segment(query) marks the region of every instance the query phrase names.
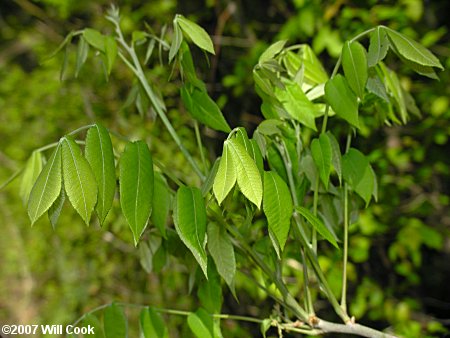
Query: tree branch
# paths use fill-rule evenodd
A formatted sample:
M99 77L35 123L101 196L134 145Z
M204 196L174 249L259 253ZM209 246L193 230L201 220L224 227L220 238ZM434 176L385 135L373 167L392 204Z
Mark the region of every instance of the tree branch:
M319 329L323 333L342 333L356 335L363 337L378 338L398 338L397 336L386 333L367 327L363 325L354 323L350 321L346 324L340 324L329 322L324 320L318 319L318 323L314 325L314 328Z

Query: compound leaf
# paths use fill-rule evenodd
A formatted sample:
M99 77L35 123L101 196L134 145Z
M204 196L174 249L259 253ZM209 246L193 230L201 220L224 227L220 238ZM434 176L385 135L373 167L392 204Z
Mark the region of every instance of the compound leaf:
M342 53L342 62L345 76L347 79L349 85L356 95L361 99L364 95L365 88L368 77L368 69L366 51L364 47L358 42L351 42L347 41L344 45Z

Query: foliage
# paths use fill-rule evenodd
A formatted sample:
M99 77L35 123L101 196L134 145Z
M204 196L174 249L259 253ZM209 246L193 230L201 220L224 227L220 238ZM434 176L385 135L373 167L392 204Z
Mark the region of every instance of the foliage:
M175 126L176 133L175 144L181 145L181 154L195 154L200 158L186 157L199 178L192 177L184 160L183 171L169 170L162 163L161 151L156 137L149 138L151 151L157 168L150 182L160 182L166 202L161 204L163 208L156 208L154 199L150 218L156 227L147 229L139 248L142 262L147 262L148 271L152 270L152 265L166 266L166 255L186 259L185 265L194 271L195 261L186 256L186 251L171 253L179 235L202 267L207 283L196 273L191 273L191 281L197 280L200 301L204 308L194 313L186 313L188 326L196 331L201 330L214 333L214 325L204 313L220 313L221 296L209 307L200 295L202 286L218 291L209 272L217 270L229 286L233 293L246 288L242 277L235 276L236 270L228 268L230 261L237 260L238 271L251 271L254 281L249 284L254 286L256 281L269 288L262 292L264 298L271 294L279 300L284 297L284 307L291 300L282 291L283 287L276 284L271 286L272 277L248 264L248 253L236 243L249 241L254 251L276 272L291 259L301 265L310 264L310 268L284 271L284 277L300 279L303 273L310 284L300 290L288 284L289 292L304 296L306 311L318 297L327 297L332 303L342 286L331 282L342 267L333 269L330 265L342 254L320 241L317 245L318 253L297 252L291 248L298 240L308 252L306 243L311 241L314 250L317 233L332 244L342 246L338 239L347 236L341 231L343 223L348 225L355 220L354 215L362 201L367 205L372 198L387 196L387 190L378 187L374 172L379 172L380 153L367 156L347 144L342 158L339 143L350 129L332 115L337 115L358 129L359 134L368 136L383 122L404 123L416 109L396 72L392 72L381 62L385 57L388 48L397 53L407 66L421 74L433 76L434 72L430 66L439 66L439 62L431 57L407 37L379 25L371 36L367 55L364 47L350 40L344 46L342 57L343 75L332 76L330 81L312 50L318 51L318 44L313 44L313 50L304 44L297 49L289 49L284 41L274 44L261 55L253 73L257 91L262 100L261 111L266 119L256 128L253 139L249 139L244 129L235 128L224 143L222 156L208 172L208 158L214 160L214 152L205 158L202 145L196 152L194 144L189 145L189 134L183 134L183 130ZM219 106L209 96L205 85L195 73L189 48L182 40L187 38L197 45L211 52L201 30L192 22L181 16L177 16L174 21L174 39L172 44L156 38L152 31L139 31L133 33L131 46L146 63L158 61L150 52L156 46L177 63L183 82L181 95L186 109L198 122L216 130L229 132L230 128L222 115ZM399 225L403 227L389 249L389 260L398 263L398 274L408 276L414 284L414 276L404 252L410 252L414 266L421 266L420 247L425 246L438 249L442 247L442 235L432 229L417 218L415 223L404 218ZM114 40L92 29L85 29L80 33L69 34L73 42L79 37L78 55L65 65L75 64L75 74L83 74L82 66L87 60L87 50L97 49L100 61L104 66L106 76L114 76L113 67L116 52L127 50L122 46L116 49ZM379 222L380 212L376 207L363 212L358 223L350 228L349 258L355 263L367 261L370 252L369 248L374 239L374 234L385 232ZM137 81L130 99L135 101L138 109L144 116L148 111L159 116L158 122L166 126L170 125L163 118L166 113L176 126L181 114L168 108L160 97L168 95L158 93L157 88L149 85L137 74ZM371 319L383 318L376 312L382 303L383 297L370 297L364 290L376 288L376 284L369 277L358 288L356 301L350 309L350 313L361 316L368 312ZM69 200L87 221L90 217L82 189L84 182L71 180L69 174L78 162L87 163L82 157L74 155L71 162L68 157L61 171L64 184L74 187L75 197ZM150 213L140 208L124 207L121 193L122 210L133 232L134 241L138 241ZM169 208L180 211L174 216L186 214L187 210L194 211L194 222L175 221L177 236L170 223L165 222ZM132 191L136 203L141 202L138 185L131 184L127 187L123 184L122 176L128 174L135 177L132 170L122 170L122 162L126 162L125 156L121 154L119 180L120 186ZM199 222L196 208L192 208L202 195L207 197L207 218L214 222L203 226L202 215ZM421 330L415 326L401 326L409 319L409 314L404 316L388 316L401 332L408 332L408 336L417 335L411 330ZM188 188L195 198L185 202L187 196L180 196L181 205L186 205L179 210L177 187L186 183L202 189ZM113 154L113 144L117 163L123 146L133 144L119 138L106 148ZM385 305L386 311L417 308L411 301L395 303L391 302ZM97 182L107 180L93 163L94 155L89 161L88 138L85 151L87 159ZM292 330L290 326L285 326L279 313L269 322L280 330ZM334 137L324 127L319 135L314 133L317 129L316 120L323 115L322 127L328 123L332 128ZM70 141L72 136L64 136L58 144L65 147L67 156L70 144L79 150L78 146ZM49 215L54 223L63 203L55 203ZM28 171L35 178L37 155L41 152L35 152ZM278 196L278 201L268 201L273 195L265 192L275 189L286 192ZM23 197L31 188L33 177L23 181ZM342 215L337 211L345 207L346 192L351 196L347 206L349 212ZM319 295L316 282L310 275L316 275L325 294ZM320 279L320 269L327 275L332 291L326 289L327 279ZM218 236L217 242L229 243L219 247L213 246L209 241ZM161 222L153 220L155 210L162 210ZM364 141L354 140L349 136L347 140L365 148ZM113 209L105 224L117 217L117 210ZM211 254L216 267L206 262L206 253ZM295 205L294 219L290 221L290 202ZM349 279L355 273L352 264L347 264ZM103 223L108 207L99 214L99 223ZM129 219L142 216L141 227ZM109 184L103 186L111 191L112 175L109 169ZM393 161L402 160L392 153L386 157ZM57 202L61 202L63 196L53 192ZM273 207L273 203L284 206L287 210ZM384 180L392 174L377 175ZM341 93L346 93L344 103L340 100ZM39 199L33 206L42 209ZM150 206L148 195L143 205ZM96 127L91 127L87 135L92 134ZM387 65L393 63L388 53ZM265 180L273 177L273 185ZM170 206L169 199L174 199L175 204ZM228 253L223 256L214 250ZM163 174L170 181L168 187ZM411 52L407 45L412 46L415 52ZM418 238L414 242L405 238ZM345 304L345 291L341 302ZM228 257L224 262L218 257ZM193 234L198 238L192 243ZM264 172L262 157L266 163ZM97 129L102 128L100 124L95 124ZM291 223L298 226L290 229ZM121 230L116 235L124 236ZM197 165L201 159L203 167ZM72 53L67 53L69 61ZM101 195L101 188L96 194ZM109 83L114 86L112 78Z

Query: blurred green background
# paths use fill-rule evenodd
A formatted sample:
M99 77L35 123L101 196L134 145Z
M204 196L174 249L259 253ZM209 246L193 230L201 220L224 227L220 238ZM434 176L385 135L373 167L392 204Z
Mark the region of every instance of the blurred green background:
M401 84L413 95L423 115L404 126L385 127L375 130L364 130L354 145L370 156L379 180L379 201L360 214L359 221L350 228L350 313L367 325L382 328L390 325L404 337L441 337L450 326L450 210L450 95L449 70L439 73L440 82L421 78L389 57L387 63L401 74ZM104 17L109 1L66 0L0 1L0 184L22 168L34 149L56 141L64 134L83 125L97 121L131 139L146 138L156 159L174 171L195 182L183 158L151 110L136 106L129 98L133 83L131 73L120 62L107 82L95 57L91 56L78 78L74 78L75 51L70 58L68 70L60 83L61 54L49 61L44 61L70 31L91 27L107 33L112 31ZM45 216L31 228L24 205L19 196L19 179L0 191L0 323L35 324L69 324L94 307L113 301L144 304L177 309L194 309L197 303L195 295L188 296L188 270L174 259L149 274L141 267L138 250L132 244L131 235L116 204L103 228L94 223L88 228L67 204L55 232ZM262 51L274 41L287 38L290 44L309 43L330 72L345 40L375 25L384 24L419 41L435 53L447 69L450 65L449 1L319 1L313 0L273 1L245 0L229 1L209 0L178 1L165 0L143 1L124 0L119 3L123 30L128 34L148 24L158 33L164 24L170 26L175 13L181 13L203 26L213 37L217 54L211 58L209 68L204 61L196 65L212 96L219 103L232 127L244 125L250 133L261 120L259 99L254 91L252 69ZM196 153L193 129L185 113L179 111L178 80L169 80L171 69L155 62L146 72L162 92L173 124L186 141L186 147ZM272 304L257 293L258 304L244 296L238 303L226 293L223 312L268 317ZM224 322L225 337L259 336L259 328L234 322ZM321 256L331 283L339 276L339 253ZM209 132L205 137L212 161L219 150L223 135ZM170 317L171 336L186 337L190 334L179 317ZM241 282L241 288L253 294L252 285ZM137 314L130 310L127 315L137 323Z

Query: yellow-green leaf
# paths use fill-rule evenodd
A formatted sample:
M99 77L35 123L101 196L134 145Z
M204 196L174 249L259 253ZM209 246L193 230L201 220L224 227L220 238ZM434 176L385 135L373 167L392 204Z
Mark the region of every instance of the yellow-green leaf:
M206 31L200 26L181 15L177 15L176 19L180 27L198 47L212 54L215 54L213 44L211 39Z
M295 208L297 212L299 212L313 227L313 228L329 242L334 246L339 249L336 239L333 234L324 224L321 220L306 208L304 207L299 206Z
M352 125L359 128L358 113L358 106L357 97L350 88L346 79L342 75L338 74L333 78L328 81L325 86L325 97L328 102L337 115L344 119Z
M368 76L368 69L366 51L364 47L358 42L351 42L347 41L343 46L342 57L342 63L345 75L351 88L358 97L362 99L364 95L365 87L367 82Z
M60 193L61 189L62 176L61 175L61 143L59 143L49 160L44 167L38 177L31 191L28 203L28 212L32 225L47 211L58 197Z
M236 167L233 161L232 154L229 144L226 141L224 144L223 151L218 170L216 176L214 180L213 189L214 194L219 204L219 206L231 190L235 184L237 179L236 171Z
M90 220L91 214L97 201L97 190L98 190L95 177L88 162L82 155L80 148L70 136L66 136L61 140L62 148L62 162L64 185L68 198L74 208L86 223L88 226Z
M25 166L22 176L20 186L19 194L21 197L24 204L27 204L30 193L41 171L43 166L43 162L42 153L38 151L34 151L28 160Z

